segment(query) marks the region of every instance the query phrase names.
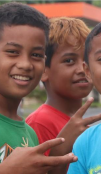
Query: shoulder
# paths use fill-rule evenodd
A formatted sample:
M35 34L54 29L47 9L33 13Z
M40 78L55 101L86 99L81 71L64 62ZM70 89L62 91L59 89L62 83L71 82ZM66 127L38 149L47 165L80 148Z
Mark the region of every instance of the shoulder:
M27 131L29 131L33 136L33 133L36 137L36 134L34 130L27 124L25 122L25 124Z
M25 123L26 129L29 133L32 138L33 140L33 138L37 140L35 141L38 141L38 138L35 132L29 125Z
M78 156L79 152L81 154L79 155L84 154L84 150L86 154L87 151L90 151L88 152L92 151L95 146L95 141L97 146L97 143L98 145L100 140L101 134L101 124L99 124L94 126L93 126L89 128L80 135L77 139L74 144L73 149Z
M88 139L89 140L96 137L96 139L99 135L101 131L101 124L96 125L92 126L85 131L79 136L77 140L79 141L83 139Z
M34 122L41 124L45 122L46 120L48 122L49 120L49 123L52 116L53 112L51 108L49 108L51 107L45 104L44 104L42 105L36 110L32 113L26 118L26 122L29 124L32 122L36 123Z

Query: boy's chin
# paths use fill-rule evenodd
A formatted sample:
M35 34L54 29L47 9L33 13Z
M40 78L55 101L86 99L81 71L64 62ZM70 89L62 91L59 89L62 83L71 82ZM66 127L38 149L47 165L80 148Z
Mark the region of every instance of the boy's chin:
M6 98L12 99L13 100L14 98L15 101L18 100L20 101L21 99L29 94L28 92L20 92L22 93L18 93L8 94L7 96L7 94L3 96Z
M21 93L23 94L18 94L14 95L15 101L17 99L21 99L29 94L30 93Z
M75 99L82 99L88 96L90 94L85 92L84 94L80 94L77 96L75 96Z

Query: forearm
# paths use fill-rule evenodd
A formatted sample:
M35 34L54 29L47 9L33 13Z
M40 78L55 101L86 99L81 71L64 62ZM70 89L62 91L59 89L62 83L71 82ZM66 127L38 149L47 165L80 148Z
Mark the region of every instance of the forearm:
M62 165L64 166L56 167L52 170L47 173L49 174L66 174L67 172L67 165Z
M67 123L66 125L61 131L58 135L57 137L61 137L65 138L65 142L62 144L55 147L51 149L50 154L50 156L62 156L71 152L72 150L73 144L76 138L77 138L77 134L76 136L74 129L71 133L72 128L71 130L71 125L70 125ZM57 174L55 173L62 174L66 174L67 172L68 164L66 165L62 165L58 167L58 166L53 169L54 170L49 171L49 173L47 174Z
M56 156L64 155L71 152L72 150L73 145L77 137L77 133L73 130L72 129L70 124L68 122L65 126L60 132L57 137L63 137L65 140L66 141L62 144L55 147L51 149L50 155L53 156L53 155Z

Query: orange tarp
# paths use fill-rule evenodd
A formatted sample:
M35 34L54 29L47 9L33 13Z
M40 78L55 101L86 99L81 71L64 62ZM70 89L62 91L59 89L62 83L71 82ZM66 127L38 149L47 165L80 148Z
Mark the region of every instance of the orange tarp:
M51 17L58 17L63 16L74 17L87 18L91 20L93 20L99 22L101 21L101 8L96 7L92 5L82 2L73 2L75 3L71 2L73 3L61 3L45 4L30 4L30 6L35 8L44 14L48 17L50 18Z

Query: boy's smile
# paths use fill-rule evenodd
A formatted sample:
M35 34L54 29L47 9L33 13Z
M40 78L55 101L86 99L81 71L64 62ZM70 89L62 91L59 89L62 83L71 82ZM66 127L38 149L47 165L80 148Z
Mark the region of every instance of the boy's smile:
M4 95L5 96L10 96L16 98L22 98L23 97L33 90L38 83L44 70L45 56L45 47L46 41L44 31L38 28L25 25L17 25L19 26L14 26L8 27L10 26L5 26L0 39L0 83L0 93Z
M88 85L89 85L87 80L84 76L84 78L80 78L76 80L73 81L74 84L82 87L88 87Z
M12 75L11 77L14 79L17 84L22 85L28 85L29 81L33 79L32 78L27 76L26 74L26 76L18 75Z
M88 83L83 70L83 60L84 48L77 50L74 49L73 46L71 46L65 43L66 44L59 45L52 58L50 68L46 67L46 71L48 75L48 80L46 81L50 84L46 86L49 87L53 91L59 95L62 96L69 98L69 97L72 98L77 99L82 98L88 95L92 88L92 84Z

